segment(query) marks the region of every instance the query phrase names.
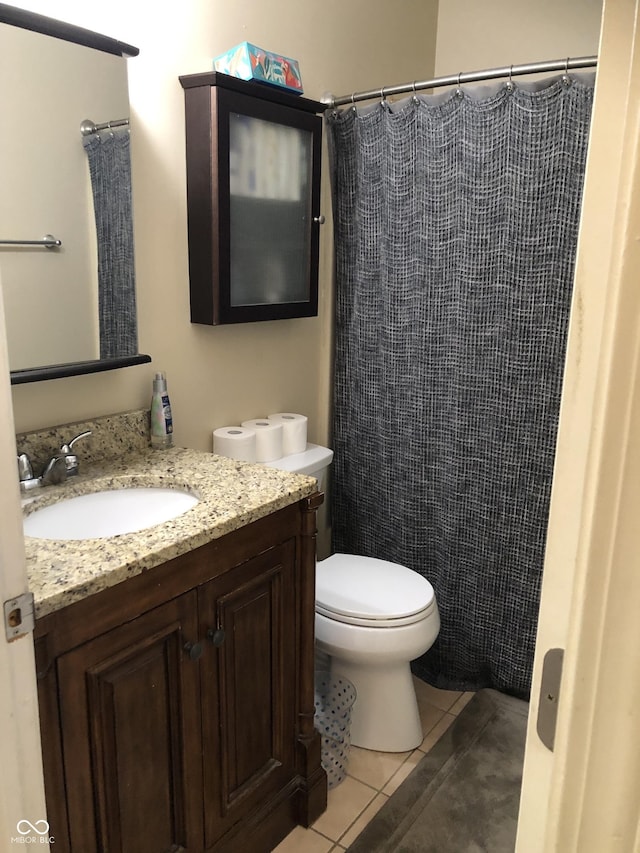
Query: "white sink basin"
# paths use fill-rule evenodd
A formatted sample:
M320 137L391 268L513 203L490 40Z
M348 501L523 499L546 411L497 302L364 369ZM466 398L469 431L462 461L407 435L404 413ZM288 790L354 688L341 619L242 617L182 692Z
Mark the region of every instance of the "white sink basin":
M162 487L133 487L98 491L64 499L36 510L23 518L23 528L26 536L45 539L74 540L109 537L121 534L135 532L166 522L183 514L198 503L198 498L184 490Z

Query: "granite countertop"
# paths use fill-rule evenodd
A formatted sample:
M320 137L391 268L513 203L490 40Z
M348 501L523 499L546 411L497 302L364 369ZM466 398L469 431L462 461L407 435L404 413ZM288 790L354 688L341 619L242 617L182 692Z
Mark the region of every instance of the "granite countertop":
M173 486L191 491L200 501L185 513L172 520L138 532L97 539L75 540L48 540L25 537L25 545L29 586L34 595L36 617L43 616L196 548L314 493L317 489L316 478L286 472L264 466L242 462L204 452L178 448L161 451L147 450L128 455L126 459L85 465L80 475L58 486L44 487L24 508L25 514L61 499L104 489L149 486Z

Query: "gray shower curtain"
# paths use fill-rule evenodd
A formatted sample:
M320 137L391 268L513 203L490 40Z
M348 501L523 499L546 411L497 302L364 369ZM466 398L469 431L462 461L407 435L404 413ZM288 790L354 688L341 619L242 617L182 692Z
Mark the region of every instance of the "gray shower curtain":
M98 272L98 295L100 350L100 359L138 354L135 285L130 150L130 139L128 131L112 131L83 137L83 142L88 158L97 234Z
M490 686L525 698L529 693L582 188L593 92L592 79L501 86L490 94L462 92L410 99L392 108L382 103L362 112L352 108L328 114L336 248L336 337L332 519L335 551L376 556L406 565L426 576L435 588L443 626L434 647L413 665L415 673L437 687L466 691Z

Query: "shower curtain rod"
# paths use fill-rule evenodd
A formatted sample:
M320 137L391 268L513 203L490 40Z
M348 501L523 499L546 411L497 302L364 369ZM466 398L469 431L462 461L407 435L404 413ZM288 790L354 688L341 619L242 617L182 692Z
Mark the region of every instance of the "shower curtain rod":
M597 56L587 56L500 67L472 72L463 72L449 76L391 86L335 97L331 93L325 94L320 101L329 108L379 98L383 101L387 96L410 93L414 93L420 90L461 84L504 77L511 77L535 73L543 73L557 71L564 71L566 75L570 70L597 67Z
M80 131L83 136L87 136L105 130L115 128L129 126L129 119L126 118L109 121L97 124L90 119L84 119L80 126Z

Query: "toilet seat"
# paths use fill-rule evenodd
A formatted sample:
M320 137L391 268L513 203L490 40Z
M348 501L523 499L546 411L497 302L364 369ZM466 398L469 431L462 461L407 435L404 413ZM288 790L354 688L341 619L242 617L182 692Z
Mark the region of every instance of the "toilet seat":
M336 554L316 564L316 612L332 620L348 624L382 628L413 624L429 617L436 608L435 595L432 585L423 576L404 566L376 558L343 554Z

